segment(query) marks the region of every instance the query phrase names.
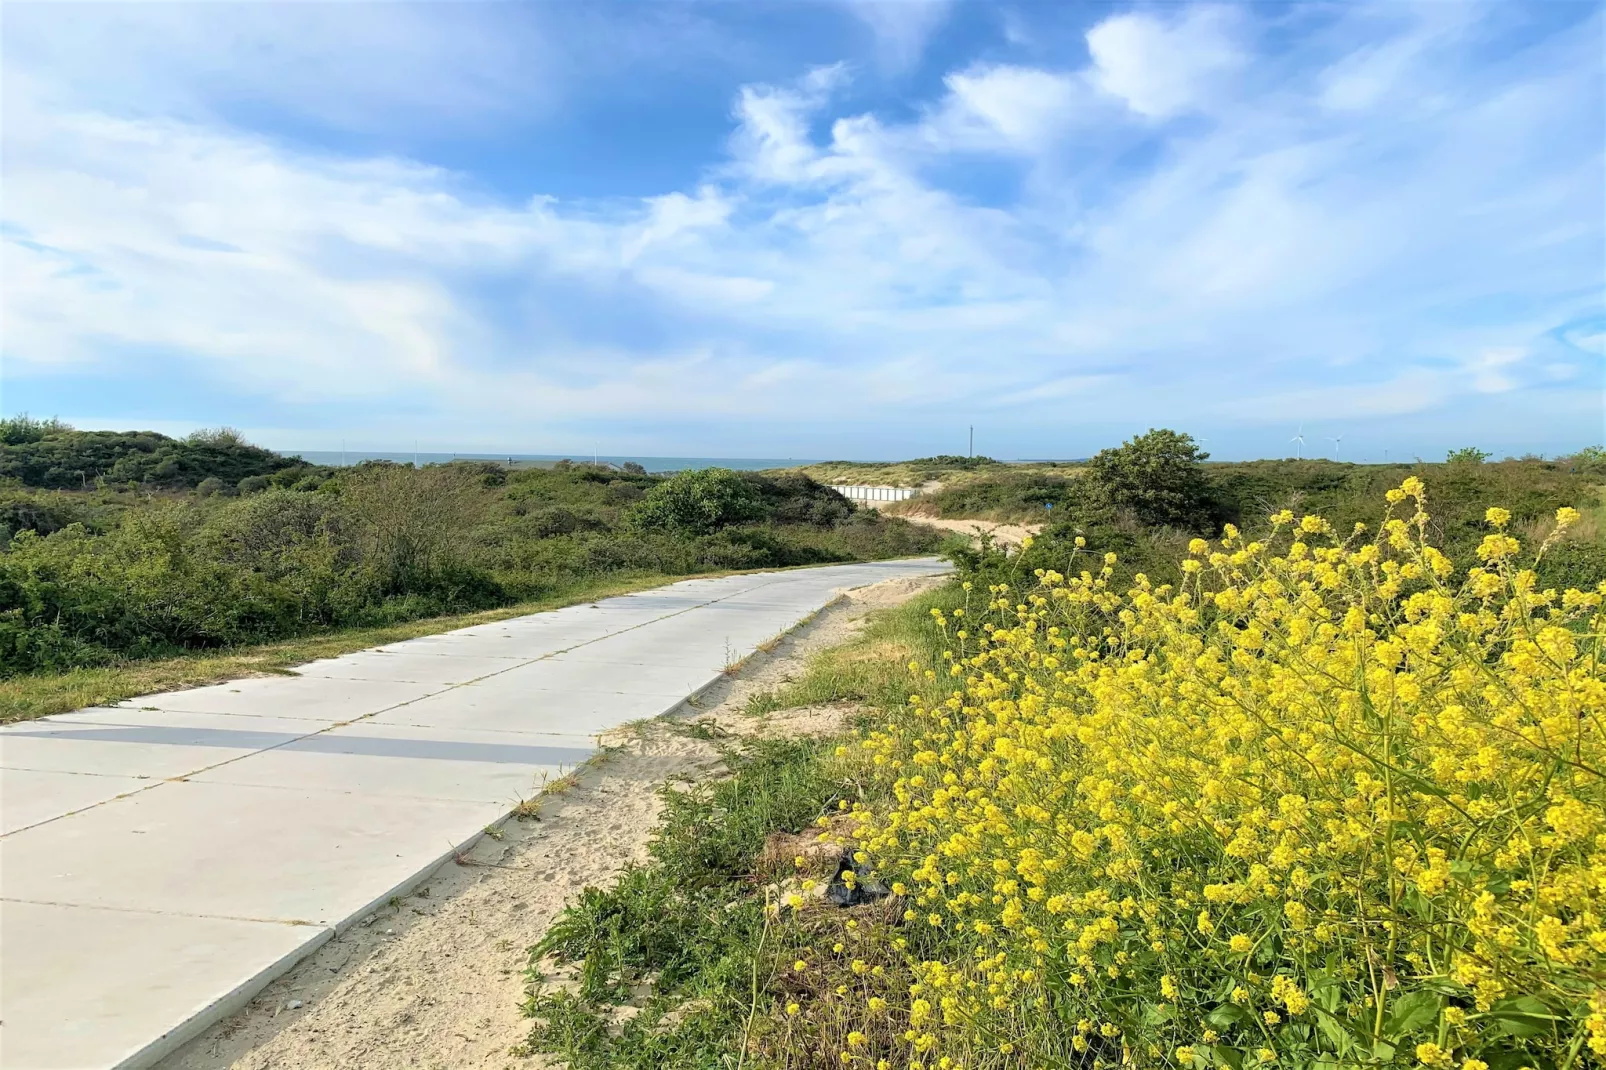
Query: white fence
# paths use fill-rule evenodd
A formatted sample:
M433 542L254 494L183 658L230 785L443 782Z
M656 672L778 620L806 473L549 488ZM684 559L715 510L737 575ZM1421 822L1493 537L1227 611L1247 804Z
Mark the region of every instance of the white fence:
M850 499L858 501L900 501L915 497L918 493L918 489L903 487L863 485L830 485L832 489Z

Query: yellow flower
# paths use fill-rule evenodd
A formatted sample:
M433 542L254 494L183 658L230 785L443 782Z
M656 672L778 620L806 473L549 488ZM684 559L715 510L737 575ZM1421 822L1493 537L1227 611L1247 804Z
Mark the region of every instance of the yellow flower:
M1417 1045L1415 1052L1417 1059L1421 1065L1432 1068L1446 1068L1453 1065L1453 1060L1450 1052L1444 1050L1438 1044L1429 1042Z
M1497 528L1505 528L1512 517L1509 510L1499 507L1491 507L1486 510L1485 517L1486 522Z
M1279 514L1276 537L1227 531L1217 546L1189 541L1187 584L1115 575L1112 565L1024 574L1020 590L999 582L965 604L966 638L938 632L953 605L926 624L953 675L916 680L908 705L890 711L844 759L867 804L853 809L847 839L903 900L896 909L925 935L884 937L867 922L866 947L892 946L909 974L909 1026L900 1043L931 1068L1011 1037L1026 1067L1065 1059L1021 1025L1063 1007L1082 1020L1069 1046L1137 1066L1205 1063L1197 1047L1176 1048L1172 1029L1202 1028L1230 968L1229 1001L1275 1027L1249 1066L1293 1061L1281 1023L1314 1013L1315 993L1357 1009L1374 993L1377 938L1389 940L1401 978L1443 971L1484 1013L1519 992L1593 992L1606 946L1606 785L1588 771L1606 766L1606 736L1588 728L1606 703L1606 588L1551 590L1541 548L1525 549L1509 531L1510 511L1490 511L1477 567L1467 570L1443 547L1419 478L1396 487L1376 523L1341 540L1321 518ZM1584 1013L1579 1053L1548 1035L1524 1039L1539 1066L1606 1057L1606 993ZM1164 1027L1132 1021L1107 1043L1109 983L1149 990L1173 1008ZM1466 1014L1454 1006L1442 1012L1443 1039L1415 1053L1427 1070L1488 1070L1455 1055L1472 1038ZM843 1030L869 1027L869 992L843 1004ZM1043 978L1066 979L1051 1009ZM1258 920L1283 918L1266 942Z

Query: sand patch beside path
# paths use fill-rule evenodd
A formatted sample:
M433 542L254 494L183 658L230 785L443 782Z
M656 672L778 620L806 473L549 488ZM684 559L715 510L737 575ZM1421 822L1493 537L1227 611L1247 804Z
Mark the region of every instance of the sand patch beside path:
M1006 523L983 520L955 519L943 519L910 514L905 517L912 522L975 537L990 533L997 543L1008 546L1018 546L1026 536L1036 536L1045 525Z
M245 1010L214 1027L159 1064L162 1070L329 1070L336 1068L535 1068L553 1065L541 1057L515 1058L508 1049L524 1040L530 1025L521 1015L527 947L537 942L564 905L588 886L607 884L631 861L642 861L661 806L658 789L664 782L718 776L721 764L717 748L661 719L602 738L614 751L578 772L568 790L542 797L538 818L505 822L499 839L484 837L460 864L448 864L418 889L330 942L262 992ZM779 711L759 719L743 713L749 695L781 685L799 673L808 655L851 639L871 611L895 605L943 581L932 577L889 580L851 592L707 692L677 722L713 720L719 729L738 736L824 734L839 731L851 710L830 707Z

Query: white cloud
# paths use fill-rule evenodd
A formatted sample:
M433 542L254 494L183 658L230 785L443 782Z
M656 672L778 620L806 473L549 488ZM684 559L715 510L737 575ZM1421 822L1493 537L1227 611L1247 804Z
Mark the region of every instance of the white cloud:
M914 67L920 60L930 39L948 18L952 7L950 0L843 0L852 14L869 27L876 38L880 63L892 73L903 73Z
M950 74L944 79L949 95L928 126L939 146L978 150L1006 150L1036 153L1050 149L1071 121L1079 101L1078 84L1070 75L1014 65L983 65Z
M1152 119L1164 119L1184 112L1203 109L1231 76L1246 64L1247 57L1238 43L1238 18L1230 8L1188 7L1169 19L1142 12L1110 16L1087 32L1087 44L1094 61L1090 79L1104 92L1123 99L1132 110Z
M553 68L562 56L530 18L492 20L474 5L308 4L198 4L77 5L71 8L71 32L62 32L63 9L49 4L11 6L6 13L7 63L42 74L60 72L49 81L50 94L64 107L99 107L127 114L165 114L201 119L236 109L279 109L341 128L402 127L430 119L449 119L458 124L545 108L556 99Z
M1513 369L1524 361L1528 355L1521 347L1497 347L1483 350L1464 363L1465 370L1471 374L1471 388L1480 393L1489 394L1506 393L1516 388L1518 384L1512 373Z
M740 90L734 113L740 125L733 139L733 153L744 167L747 177L783 185L822 177L815 164L819 155L810 137L809 120L827 101L831 93L845 82L848 72L843 64L815 68L792 86L748 85Z
M1255 35L1216 9L1183 9L1170 16L1115 15L1089 33L1095 63L1082 71L967 61L908 120L842 110L847 67L819 67L796 81L748 85L736 93L729 155L684 189L603 202L543 197L508 204L458 173L396 158L304 152L209 117L138 118L65 98L24 70L6 101L4 305L8 375L51 376L65 366L177 360L179 374L289 406L327 397L382 410L394 398L475 432L595 419L749 421L771 430L835 419L869 428L896 418L939 424L971 409L1002 413L1021 427L1110 423L1212 420L1245 426L1309 418L1384 419L1523 394L1523 358L1554 324L1579 319L1599 285L1601 151L1575 136L1600 111L1590 25L1499 70L1463 70L1454 109L1402 125L1391 102L1422 69L1450 84L1458 36L1432 36L1386 95L1354 94L1342 112L1323 102L1332 82L1295 73L1253 101L1235 97L1232 78ZM978 158L1021 188L1003 195L952 177ZM1200 109L1209 114L1177 136L1149 120ZM1587 392L1588 373L1550 389Z

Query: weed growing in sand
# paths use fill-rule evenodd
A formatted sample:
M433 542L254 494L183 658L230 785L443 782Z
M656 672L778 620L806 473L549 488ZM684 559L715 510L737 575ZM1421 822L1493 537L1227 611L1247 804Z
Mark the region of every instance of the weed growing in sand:
M772 831L804 829L848 787L832 777L828 746L816 741L757 740L742 751L727 751L732 777L712 784L666 791L663 821L647 865L630 868L610 890L590 889L556 921L542 942L531 950L532 995L525 1010L536 1022L523 1051L560 1053L574 1070L714 1065L737 1045L752 1011L752 980L757 969L768 988L768 959L761 938L766 926L764 897L754 879L754 861ZM548 959L577 972L573 991L545 986L540 963ZM648 989L639 1012L620 1025L620 1008L643 985Z

